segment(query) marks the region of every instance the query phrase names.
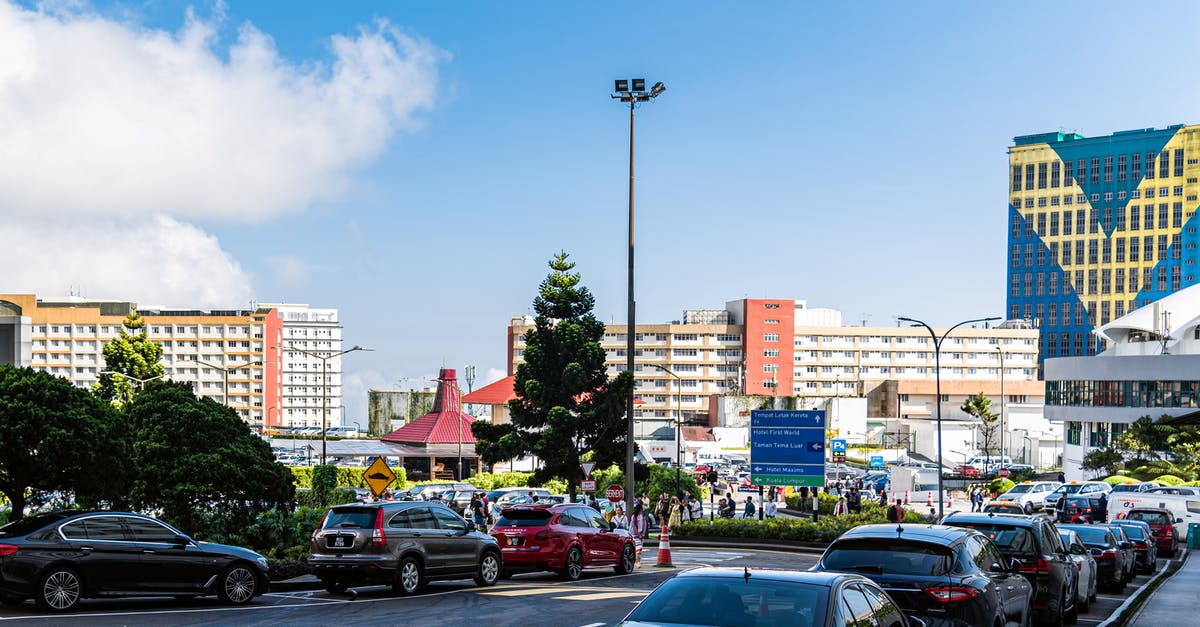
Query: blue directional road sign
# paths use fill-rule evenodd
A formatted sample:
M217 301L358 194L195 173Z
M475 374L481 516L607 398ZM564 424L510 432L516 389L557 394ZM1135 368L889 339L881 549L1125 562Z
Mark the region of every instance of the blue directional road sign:
M870 456L869 461L869 466L872 468L881 468L885 467L885 464L883 456Z
M782 410L753 410L751 414L750 442L751 448L751 482L756 485L822 486L825 480L824 470L826 417L824 411Z

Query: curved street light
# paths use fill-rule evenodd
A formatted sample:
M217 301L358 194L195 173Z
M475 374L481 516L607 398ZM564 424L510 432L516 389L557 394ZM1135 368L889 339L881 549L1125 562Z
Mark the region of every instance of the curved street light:
M325 355L315 352L305 350L289 345L285 350L290 350L321 360L322 366L322 435L321 465L325 465L327 454L327 436L328 424L327 407L328 395L327 364L328 360L355 351L373 351L373 349L356 345L348 349L335 353Z
M147 382L163 378L165 374L156 375L156 376L143 379L132 376L118 371L110 370L102 370L96 374L116 375L132 381L137 384L137 387L139 391Z
M958 323L947 329L943 335L939 337L931 326L924 322L916 319L905 317L898 317L898 320L908 322L914 327L924 327L929 332L934 344L935 356L936 406L937 453L939 498L938 503L938 512L939 520L944 517L944 488L942 447L942 396L940 392L940 348L942 343L954 329L966 324L999 320L999 317L991 317L967 320Z
M676 381L676 415L675 419L676 431L677 456L675 464L676 473L675 492L676 496L681 496L682 435L682 415L681 404L682 386L680 377L675 373L666 367L659 364L650 364L654 367L673 377Z

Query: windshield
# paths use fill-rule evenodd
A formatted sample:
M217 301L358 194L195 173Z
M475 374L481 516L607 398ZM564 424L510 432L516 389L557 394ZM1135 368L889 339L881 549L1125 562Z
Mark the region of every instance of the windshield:
M368 529L373 527L377 514L378 508L371 507L367 508L338 508L330 511L325 521L323 528L327 529L336 528L351 528Z
M1151 525L1166 525L1171 524L1170 519L1166 514L1155 512L1133 510L1127 516L1128 520L1145 522Z
M1004 556L1012 557L1030 557L1037 553L1036 542L1029 528L999 524L977 523L954 525L974 529L988 536Z
M1066 493L1073 494L1079 492L1082 488L1082 484L1068 484L1061 486L1054 491L1054 494L1062 494Z
M548 510L534 510L510 509L504 511L496 522L495 526L531 527L544 526L548 524L552 515Z
M1119 525L1128 537L1132 540L1142 541L1146 540L1146 533L1145 529L1139 526L1131 525Z
M1077 533L1085 544L1101 546L1108 546L1108 530L1103 527L1099 527L1083 525L1073 526L1070 528Z
M626 621L659 624L718 625L795 626L801 627L822 626L827 622L828 588L798 582L774 580L751 572L749 578L703 577L676 577L665 582L657 588L627 617Z
M1019 494L1028 493L1032 491L1033 485L1020 484L1022 485L1016 485L1005 494Z
M825 570L881 574L936 576L948 573L954 559L949 549L939 545L893 540L848 540L834 544L821 560Z

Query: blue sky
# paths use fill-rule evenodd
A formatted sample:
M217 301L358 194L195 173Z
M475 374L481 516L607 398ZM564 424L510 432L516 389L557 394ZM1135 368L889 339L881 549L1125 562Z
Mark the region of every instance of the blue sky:
M377 350L345 359L350 414L363 408L362 390L469 364L496 377L504 367L507 316L526 313L552 254L566 249L597 298L596 313L604 322L625 323L628 111L609 98L613 78L639 77L666 83L666 94L637 110L637 297L640 322L666 322L688 308L715 308L741 297L789 297L843 310L846 320L889 326L901 314L940 324L1004 313L1007 148L1013 136L1068 128L1087 135L1197 121L1190 60L1197 58L1196 3L1157 3L1145 14L1128 3L816 3L314 2L232 2L220 6L164 1L46 9L58 25L96 19L140 39L184 39L188 8L212 33L196 66L221 69L249 24L276 54L261 77L282 66L320 82L334 64L333 36L352 39L390 25L425 55L418 72L364 75L358 93L373 94L372 80L390 80L388 103L410 93L429 94L395 107L393 121L347 131L360 147L330 138L269 154L265 167L289 168L292 153L315 164L282 183L246 191L251 204L207 212L206 201L161 212L197 241L197 261L216 254L236 269L228 283L209 282L201 300L302 302L340 308L347 341ZM60 269L18 277L15 288L59 295L80 284L89 297L128 297L101 277ZM300 89L276 112L268 98L251 107L266 119L284 120L314 92ZM142 299L186 306L189 292L176 281L155 292L152 273ZM115 133L106 159L122 159L122 137ZM342 110L369 121L378 109L343 106ZM327 175L334 182L309 189L300 183ZM253 210L259 194L274 201L270 211ZM340 156L331 167L320 160L328 145ZM0 112L4 106L4 63L0 59ZM147 217L161 197L146 193ZM0 201L13 198L0 179ZM19 202L0 212L22 215ZM237 93L254 89L253 74Z

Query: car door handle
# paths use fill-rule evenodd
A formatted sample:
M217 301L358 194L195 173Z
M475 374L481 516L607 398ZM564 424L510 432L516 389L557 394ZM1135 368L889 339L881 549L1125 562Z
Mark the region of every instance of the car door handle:
M142 552L142 554L154 554L155 552L154 550L150 549L143 549Z
M78 548L83 552L88 553L89 553L93 551L93 547L89 546L82 546Z

